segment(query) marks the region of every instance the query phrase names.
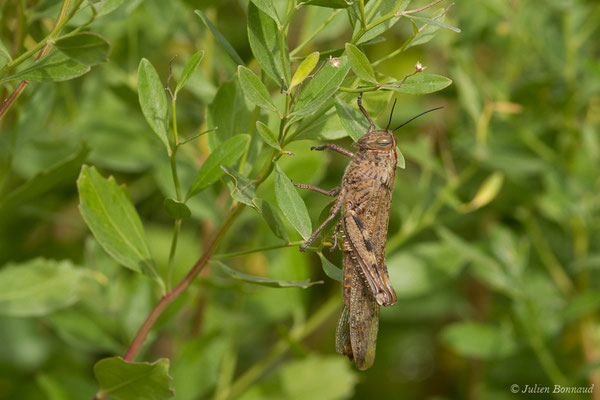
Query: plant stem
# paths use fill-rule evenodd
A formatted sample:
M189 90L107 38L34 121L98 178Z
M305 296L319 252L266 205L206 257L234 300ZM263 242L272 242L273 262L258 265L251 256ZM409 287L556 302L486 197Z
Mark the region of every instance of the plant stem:
M360 16L362 25L366 30L367 25L367 21L366 21L364 5L364 0L360 0L359 2Z
M340 300L338 296L332 296L306 323L292 330L290 337L279 340L275 345L262 359L258 361L237 379L229 389L224 398L233 399L237 397L249 386L262 376L272 364L288 351L291 345L291 341L300 341L310 334L324 322L329 319L334 312L339 308Z
M167 286L167 290L171 290L172 285L173 267L173 263L178 241L178 238L181 226L181 219L175 219L174 226L172 238L169 255L167 267L167 280L166 284Z
M333 12L327 19L302 42L296 48L290 52L290 57L295 55L305 46L311 41L342 11L342 8Z
M35 59L36 61L47 55L51 48L53 40L57 37L63 27L75 14L83 0L76 0L70 14L69 9L72 0L63 0L62 6L52 31L46 37L36 44L33 48L6 65L0 71L0 79L13 68L19 65L34 54L39 51ZM12 94L4 100L0 106L0 119L2 118L18 98L29 83L27 80L22 80Z
M213 260L218 260L237 257L249 254L277 249L282 248L294 246L303 244L303 241L298 241L296 242L289 242L282 244L269 246L234 252L227 253L217 254L212 257Z
M173 142L173 149L169 151L169 157L172 176L173 181L176 193L176 199L178 202L182 202L181 190L177 170L176 155L179 147L176 108L176 98L172 97L171 105L172 107ZM179 233L181 228L181 219L175 219L173 232L167 266L167 291L172 289L173 264L177 246Z
M206 248L203 254L194 265L185 277L181 280L179 284L165 295L161 299L150 313L139 330L131 344L124 358L125 361L133 361L139 352L144 342L147 335L154 324L166 308L184 292L207 264L211 258L217 246L231 225L246 205L242 203L237 203L230 211L226 217L222 225Z

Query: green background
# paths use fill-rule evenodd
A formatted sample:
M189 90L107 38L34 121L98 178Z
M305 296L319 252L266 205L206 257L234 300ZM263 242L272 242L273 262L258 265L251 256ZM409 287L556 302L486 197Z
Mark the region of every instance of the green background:
M447 76L454 83L442 91L420 96L382 92L365 94L367 109L385 127L393 94L397 101L392 127L431 107L445 107L397 131L398 143L407 165L397 173L388 233L387 264L399 303L382 311L375 366L363 373L334 351L335 326L341 305L340 285L325 274L315 252L299 253L297 245L220 260L229 267L251 275L291 281L325 281L307 288L270 288L233 280L218 263L210 263L193 285L159 318L137 361L170 358L169 374L177 399L226 398L232 387L240 399L508 399L526 395L511 394L510 385L595 387L595 393L580 398L600 398L600 326L598 322L600 250L600 47L599 43L600 7L596 1L461 0L449 10L443 21L463 31L438 30L432 40L379 63L375 70L400 80L420 61L429 73ZM96 19L87 29L103 36L111 45L110 58L83 76L67 82L32 82L0 122L0 288L7 290L20 283L10 279L15 269L27 267L36 273L26 279L55 294L34 312L26 303L36 296L35 288L18 304L0 296L7 306L0 309L0 399L57 399L92 398L98 389L92 367L101 358L124 354L136 332L161 295L156 282L116 263L94 239L80 213L76 180L83 161L123 184L140 217L159 274L165 278L174 221L163 206L164 197L175 196L168 156L140 110L136 84L140 59L147 58L165 83L171 58L176 79L195 52L205 50L200 66L177 97L177 123L181 137L190 137L216 124L236 133L248 133L254 108L237 87L237 67L193 10L201 9L254 72L261 76L247 38L247 1L133 0ZM308 130L284 148L295 156L283 155L278 164L291 180L329 189L339 184L348 161L338 154L310 152L309 147L331 141L349 149L352 142L335 114L324 125ZM225 176L188 202L192 217L182 222L172 281L178 282L195 263L232 204ZM14 59L50 32L61 1L5 1L0 4L0 40ZM282 244L256 212L247 207L225 235L216 255ZM215 131L181 147L178 157L180 179L185 192L211 149L224 140ZM304 5L293 15L286 40L293 50L336 10ZM343 48L353 34L344 10L297 55ZM402 19L377 42L362 48L372 63L397 49L413 32L409 20ZM331 198L299 190L315 228L328 212ZM208 109L220 88L232 89L235 107ZM255 178L262 164L259 144L242 172ZM258 190L259 197L277 205L272 176ZM60 285L48 290L44 272L65 269ZM283 108L278 83L264 79L278 109ZM263 110L258 119L276 128L277 115ZM418 15L430 17L450 5L444 2ZM341 253L323 252L330 261L341 267ZM18 82L4 83L1 99L7 98ZM86 22L84 17L74 17L66 31ZM290 241L302 239L285 221ZM280 16L287 2L274 1ZM411 2L409 10L423 6L425 2ZM357 94L343 95L353 105ZM571 395L538 395L546 397L575 398ZM309 326L316 314L322 323ZM295 335L307 329L303 341Z

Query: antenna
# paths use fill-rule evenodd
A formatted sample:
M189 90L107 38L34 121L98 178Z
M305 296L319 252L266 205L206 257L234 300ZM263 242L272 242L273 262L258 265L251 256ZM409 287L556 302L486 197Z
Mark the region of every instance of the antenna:
M434 108L421 113L410 119L394 129L392 130L395 131L404 126L415 119L423 115L436 110L442 109L444 107L436 107L438 108Z
M386 127L386 130L388 130L391 123L391 122L393 115L394 109L397 101L397 97L394 101L390 114L388 123Z

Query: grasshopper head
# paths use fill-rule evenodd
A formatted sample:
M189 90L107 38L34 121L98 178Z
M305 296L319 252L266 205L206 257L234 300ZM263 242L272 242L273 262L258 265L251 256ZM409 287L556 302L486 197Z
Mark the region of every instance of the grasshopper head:
M360 149L371 150L393 150L396 145L396 140L391 130L374 130L368 132L359 139L354 145Z

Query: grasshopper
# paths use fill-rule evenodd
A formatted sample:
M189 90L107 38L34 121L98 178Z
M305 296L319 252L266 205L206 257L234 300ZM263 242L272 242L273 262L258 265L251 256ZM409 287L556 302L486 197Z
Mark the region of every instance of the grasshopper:
M363 106L362 105L362 92L357 99L358 108L370 124L368 131L352 146L358 148L358 152L354 153L336 145L330 144L310 148L321 151L327 149L340 153L353 159L345 171L341 185L328 191L310 185L294 183L296 187L311 190L337 198L326 219L299 250L304 251L317 237L330 221L341 211L341 218L334 231L334 249L337 243L337 235L341 227L344 236L343 249L344 254L343 289L344 308L338 324L336 336L336 351L355 360L358 369L363 370L368 369L374 363L379 317L379 306L393 306L397 300L396 293L391 285L385 261L385 248L393 187L397 165L396 141L393 132L424 113L420 114L394 129L378 130Z

